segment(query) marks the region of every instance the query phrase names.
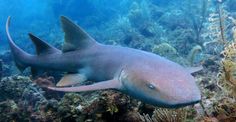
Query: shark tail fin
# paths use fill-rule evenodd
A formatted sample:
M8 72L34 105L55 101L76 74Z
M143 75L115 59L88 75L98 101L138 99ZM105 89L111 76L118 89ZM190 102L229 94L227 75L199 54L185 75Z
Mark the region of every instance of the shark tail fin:
M15 61L15 63L18 69L22 72L28 67L27 63L26 63L29 58L30 58L30 54L27 53L21 49L15 44L10 35L9 30L10 21L10 17L8 17L6 24L6 31L8 39L9 44L13 57L13 58Z
M34 44L36 48L36 51L38 55L43 55L56 53L60 53L61 51L58 49L52 46L39 38L30 33L29 32L29 36L32 41Z

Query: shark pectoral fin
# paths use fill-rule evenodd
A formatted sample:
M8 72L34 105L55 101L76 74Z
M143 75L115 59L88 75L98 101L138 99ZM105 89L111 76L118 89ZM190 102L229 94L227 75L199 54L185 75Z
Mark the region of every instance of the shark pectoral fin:
M70 92L76 92L91 91L97 90L110 89L120 89L121 87L121 85L119 81L114 79L111 80L103 81L89 85L80 86L76 87L65 87L61 88L55 87L49 87L47 88L53 90L57 91Z
M198 67L187 67L186 70L190 73L192 74L193 73L201 71L203 68L204 67L200 66Z
M63 30L65 34L65 38L64 36L65 41L63 47L63 52L73 51L76 50L83 49L92 45L96 43L96 41L89 35L80 27L67 18L63 16L61 16L61 21Z
M81 74L67 74L63 77L62 78L56 85L57 86L61 86L59 87L74 85L82 82L87 80L87 77L85 75Z

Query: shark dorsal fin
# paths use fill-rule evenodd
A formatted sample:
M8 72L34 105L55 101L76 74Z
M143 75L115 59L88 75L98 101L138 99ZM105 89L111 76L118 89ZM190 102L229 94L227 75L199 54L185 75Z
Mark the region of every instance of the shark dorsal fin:
M57 53L61 51L59 50L45 42L39 38L30 33L29 32L29 36L32 41L34 44L35 45L37 54L40 55L48 54Z
M72 22L72 21L67 18L63 16L61 16L61 21L63 30L65 34L65 38L64 36L65 41L63 47L63 52L73 51L76 50L83 49L96 43L96 41L90 36L80 27Z

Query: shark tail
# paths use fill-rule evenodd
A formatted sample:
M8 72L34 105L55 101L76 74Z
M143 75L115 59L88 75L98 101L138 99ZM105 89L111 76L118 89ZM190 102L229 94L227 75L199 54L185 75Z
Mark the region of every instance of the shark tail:
M15 63L18 69L22 72L28 67L27 63L26 63L30 56L31 55L27 53L21 49L15 44L10 35L9 30L10 20L10 16L9 16L6 23L6 31L8 39L9 44L13 57L13 58L15 61Z

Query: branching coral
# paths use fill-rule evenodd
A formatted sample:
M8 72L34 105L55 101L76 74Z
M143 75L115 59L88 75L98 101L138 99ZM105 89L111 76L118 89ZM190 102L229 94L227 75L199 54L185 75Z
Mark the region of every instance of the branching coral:
M233 41L230 43L225 45L224 49L221 53L221 54L223 57L221 63L221 67L218 77L219 75L219 82L222 87L227 89L226 90L231 96L236 97L236 34L235 25L232 30L233 36ZM235 21L232 17L231 19L234 24Z
M207 36L210 40L210 41L204 43L203 46L207 46L209 44L213 43L217 43L221 45L227 44L228 37L227 36L228 31L227 29L229 25L229 21L228 14L229 14L224 8L222 3L218 2L217 5L216 10L217 11L210 14L208 19L209 25L207 28L208 29ZM219 47L218 48L219 50Z
M219 82L222 88L223 89L227 89L226 91L231 95L235 97L236 97L236 43L234 42L232 42L232 43L225 47L221 54L224 56L221 62L221 67L220 72L218 76L219 78Z
M236 52L235 54L236 48L236 39L234 38L234 41L230 41L232 37L236 37L235 36L236 31L233 31L233 36L229 35L232 33L230 28L229 30L230 25L235 22L233 18L229 16L228 12L224 9L224 5L222 2L218 1L217 3L216 1L216 12L209 15L208 21L209 21L207 36L210 41L204 43L203 46L208 48L204 48L207 50L211 49L209 44L214 43L216 43L214 50L214 53L218 55L220 54L220 51L223 57L220 66L218 77L218 86L225 92L223 92L235 97L236 89L235 84L236 86ZM229 23L229 21L230 20L233 22Z
M235 37L230 35L231 33L234 34L236 33L233 28L233 32L229 33L229 31L231 31L228 26L229 24L226 20L226 15L224 10L221 10L221 15L217 14L213 14L211 20L215 23L213 27L212 28L213 23L210 24L210 31L213 31L211 32L209 37L213 40L209 42L206 42L204 46L205 46L213 42L217 42L217 47L216 45L217 51L215 51L217 57L222 60L219 64L219 69L215 70L218 72L218 77L213 77L209 80L215 81L210 85L212 89L208 89L211 88L208 86L203 88L203 100L202 100L204 105L207 109L208 117L204 117L204 121L214 120L219 121L230 121L235 120L235 115L234 115L236 107L235 105L236 87L236 39L234 38L232 41L232 37ZM231 18L231 19L233 23L233 18ZM210 76L209 72L207 76ZM213 75L216 76L215 72ZM221 54L221 57L218 56ZM221 7L218 8L222 9ZM207 46L208 47L211 45Z
M200 52L201 50L202 52L202 47L199 45L197 45L193 47L189 53L187 58L190 63L191 67L194 63L194 59L196 58L196 54Z
M182 122L186 121L187 113L187 112L185 108L175 109L171 109L157 108L153 113L152 117L151 118L148 114L140 115L141 120L144 122Z

